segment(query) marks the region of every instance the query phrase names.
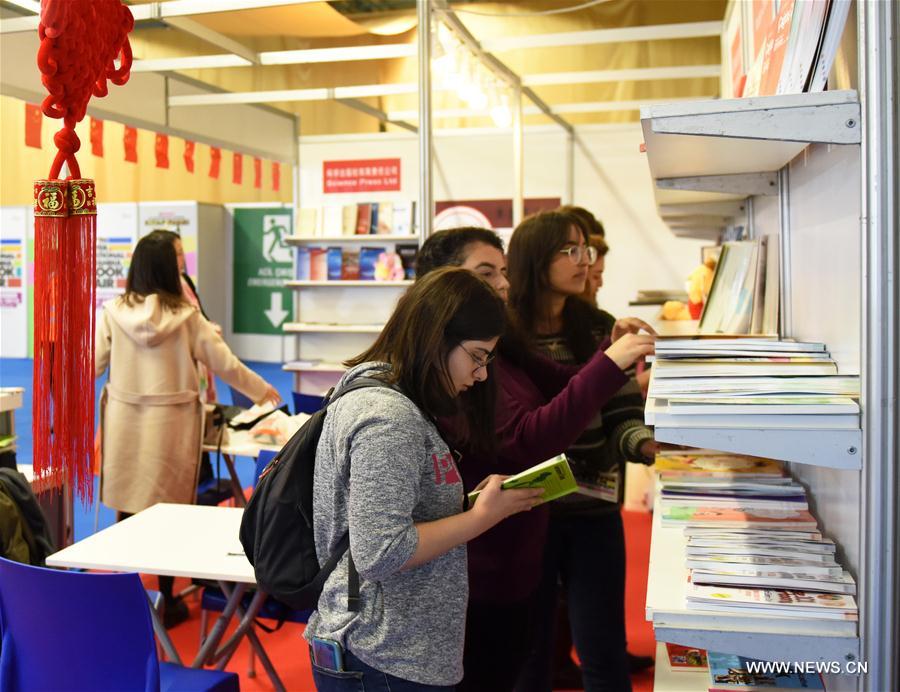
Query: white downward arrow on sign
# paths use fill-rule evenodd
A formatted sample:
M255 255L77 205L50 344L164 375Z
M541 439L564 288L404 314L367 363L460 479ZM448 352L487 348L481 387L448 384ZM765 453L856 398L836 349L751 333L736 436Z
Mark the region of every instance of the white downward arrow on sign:
M288 314L288 311L284 310L282 306L282 301L283 295L279 292L272 292L270 300L270 308L264 311L265 314L274 327L280 326Z

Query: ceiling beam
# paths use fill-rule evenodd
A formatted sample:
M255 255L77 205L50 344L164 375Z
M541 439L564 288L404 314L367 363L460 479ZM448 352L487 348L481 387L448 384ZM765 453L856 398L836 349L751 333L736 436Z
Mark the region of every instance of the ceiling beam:
M721 73L721 65L717 64L710 65L700 65L642 68L607 70L550 73L525 75L522 79L523 86L537 86L610 82L656 80L713 77L718 78Z
M553 108L554 112L560 114L608 112L639 110L641 106L685 100L693 101L716 98L714 96L702 97L689 97L650 99L623 101L582 102L555 104ZM474 110L470 108L451 108L435 110L431 113L436 118L490 117L489 110ZM388 115L391 119L408 120L416 120L419 112L415 110L389 111ZM536 106L528 106L523 108L524 115L540 115L544 112Z
M209 55L151 59L134 61L131 68L131 73L152 72L160 72L199 69L217 69L229 67L241 67L253 64L249 61L235 54L218 54Z
M205 26L193 19L186 17L170 17L163 20L169 25L179 30L192 35L206 42L228 51L232 54L238 56L249 63L256 64L260 63L259 55L254 51L241 43Z
M290 5L308 4L317 3L321 0L169 0L162 2L153 2L129 6L135 21L150 20L160 20L172 17L182 17L195 15L275 7ZM38 30L39 16L3 20L0 33L14 33ZM26 3L15 3L27 10Z
M618 28L517 36L497 37L481 41L481 45L485 50L496 52L543 47L569 46L674 39L683 39L716 36L722 35L722 21L710 21L708 22L680 23L646 26Z
M391 114L386 113L382 110L376 108L356 99L337 98L336 101L341 104L371 116L386 124L390 124L405 129L414 133L418 133L418 128L414 125L400 118L396 118ZM419 111L414 111L417 117Z

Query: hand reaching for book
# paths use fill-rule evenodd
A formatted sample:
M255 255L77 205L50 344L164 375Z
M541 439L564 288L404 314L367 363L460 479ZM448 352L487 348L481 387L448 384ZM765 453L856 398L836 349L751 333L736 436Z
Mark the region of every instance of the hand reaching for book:
M493 474L483 480L475 489L479 491L478 500L470 511L477 514L487 527L492 526L509 516L522 511L529 510L539 503L545 488L502 489L501 484L508 476Z
M628 333L622 336L608 347L605 352L608 357L615 362L618 367L624 371L638 359L654 353L656 335Z
M279 392L271 384L267 384L267 388L265 394L259 401L255 402L260 405L270 401L273 405L277 405L281 399Z
M613 326L611 337L611 341L615 342L627 334L637 334L642 330L655 337L657 333L652 326L643 320L635 317L618 318Z

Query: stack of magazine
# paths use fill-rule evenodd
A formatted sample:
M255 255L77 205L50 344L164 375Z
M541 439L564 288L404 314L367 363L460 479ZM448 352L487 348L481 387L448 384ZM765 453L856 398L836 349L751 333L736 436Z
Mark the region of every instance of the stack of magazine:
M859 377L838 374L836 365L823 343L752 338L712 338L660 340L657 344L645 413L645 423L662 427L717 428L859 429Z
M802 618L819 632L854 636L858 617L853 577L835 560L836 545L819 531L815 517L809 512L804 488L787 475L777 461L702 450L680 451L657 456L660 487L661 526L682 526L686 538L685 565L689 572L685 606L690 610L780 618Z

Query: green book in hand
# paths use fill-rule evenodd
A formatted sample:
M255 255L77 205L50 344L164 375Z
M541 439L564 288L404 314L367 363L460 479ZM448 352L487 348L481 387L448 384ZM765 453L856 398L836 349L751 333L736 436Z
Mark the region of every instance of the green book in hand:
M561 454L506 479L502 484L503 489L543 488L544 492L540 499L542 503L550 501L571 493L577 491L577 484L565 455ZM473 504L481 491L476 490L468 494L469 504Z

